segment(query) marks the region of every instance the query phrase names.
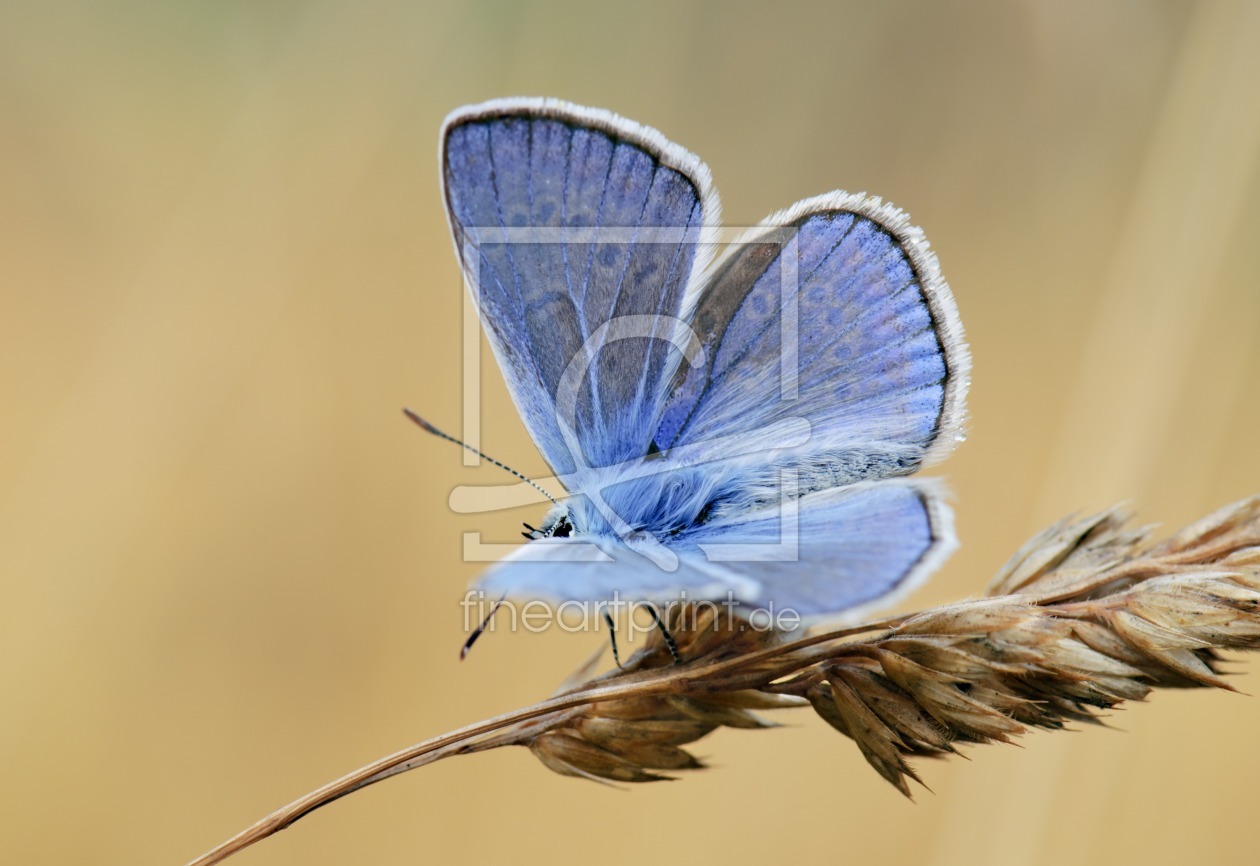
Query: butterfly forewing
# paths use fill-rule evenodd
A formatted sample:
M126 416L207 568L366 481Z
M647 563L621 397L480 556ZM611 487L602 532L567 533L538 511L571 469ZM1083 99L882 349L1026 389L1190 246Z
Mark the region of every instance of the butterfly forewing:
M702 366L679 366L655 441L660 450L689 445L693 450L737 432L769 452L778 444L768 434L776 423L796 416L810 422L810 441L776 454L772 467L793 466L803 474L802 489L814 489L913 472L926 458L947 452L961 424L968 360L951 296L921 235L898 212L871 199L839 194L804 202L770 220L729 251L702 290L690 321L706 352Z
M558 474L643 458L651 446L670 343L692 273L710 196L704 165L649 130L607 114L551 101L526 100L491 103L455 112L444 127L442 167L445 192L455 245L515 402L541 451Z

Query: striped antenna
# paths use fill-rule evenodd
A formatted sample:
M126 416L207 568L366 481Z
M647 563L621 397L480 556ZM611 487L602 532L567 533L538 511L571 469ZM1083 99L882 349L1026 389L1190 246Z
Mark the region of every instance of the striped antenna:
M538 484L523 474L501 462L487 455L470 445L438 429L413 411L404 407L403 411L405 415L422 429L431 434L460 446L525 482L541 493L554 504L558 504L557 500Z

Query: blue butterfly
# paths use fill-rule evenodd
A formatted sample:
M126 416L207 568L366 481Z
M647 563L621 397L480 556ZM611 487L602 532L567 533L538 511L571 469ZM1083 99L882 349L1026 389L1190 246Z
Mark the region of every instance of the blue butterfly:
M836 192L805 200L771 216L733 243L721 242L718 196L703 162L654 130L610 113L549 99L505 99L459 109L448 117L440 134L443 190L457 255L510 393L538 448L568 491L528 542L490 568L476 584L488 593L557 602L733 600L744 608L791 609L807 621L856 616L913 588L955 548L951 515L936 483L901 478L946 455L960 438L970 361L953 299L922 234L903 213L875 198Z

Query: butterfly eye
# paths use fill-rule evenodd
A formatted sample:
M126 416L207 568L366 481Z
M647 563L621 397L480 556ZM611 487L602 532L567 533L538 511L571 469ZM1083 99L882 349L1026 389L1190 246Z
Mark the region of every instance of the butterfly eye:
M570 537L574 528L566 516L562 516L550 529L546 537L559 538Z

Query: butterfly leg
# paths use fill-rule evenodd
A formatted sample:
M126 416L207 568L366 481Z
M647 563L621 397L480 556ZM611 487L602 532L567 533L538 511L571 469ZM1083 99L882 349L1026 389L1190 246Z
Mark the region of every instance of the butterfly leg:
M473 645L485 630L504 601L507 595L503 595L495 604L487 615L480 624L471 634L461 648L459 657L461 661L465 660Z
M615 631L616 627L613 618L607 610L603 610L603 616L609 630L609 635L613 657L616 664L619 669L624 669L619 654Z
M683 660L679 652L677 644L674 638L668 630L655 606L651 604L644 605L652 617L656 627L660 632L667 647L676 664L682 664Z

